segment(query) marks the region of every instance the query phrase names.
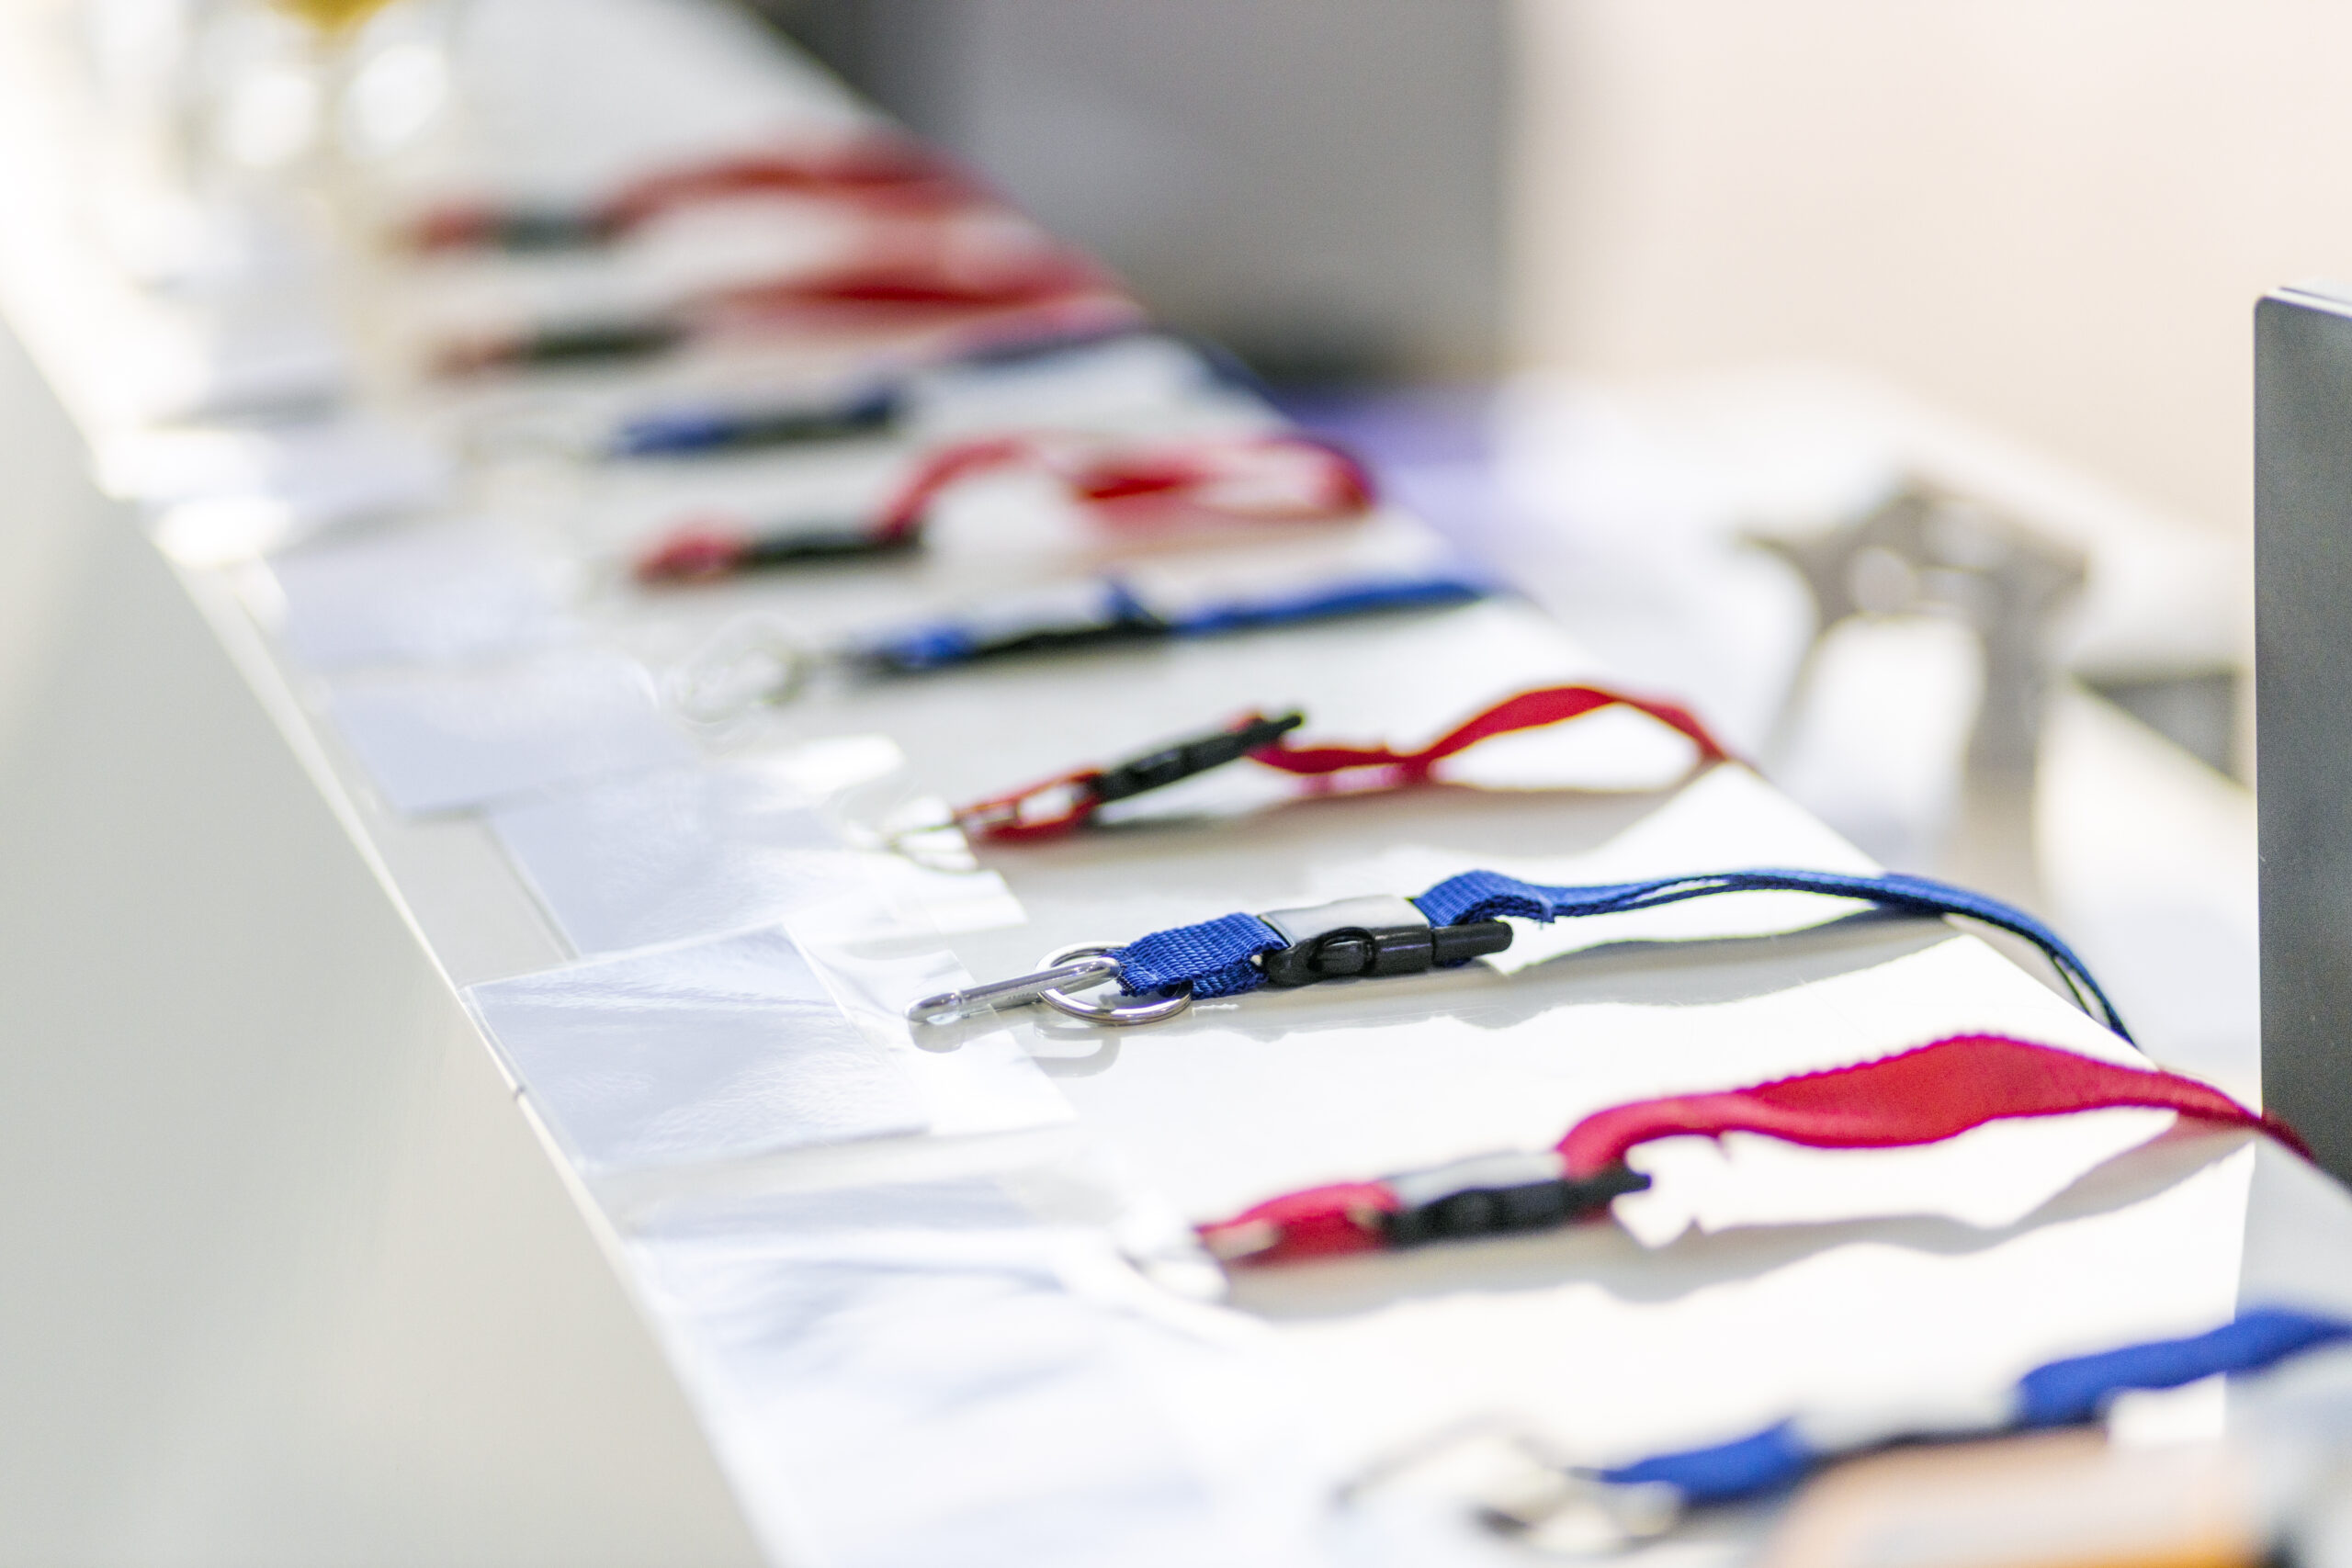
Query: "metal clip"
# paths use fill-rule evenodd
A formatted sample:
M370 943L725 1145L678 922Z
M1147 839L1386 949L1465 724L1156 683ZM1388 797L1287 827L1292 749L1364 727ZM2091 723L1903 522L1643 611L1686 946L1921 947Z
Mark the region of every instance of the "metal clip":
M1545 1556L1582 1561L1655 1540L1678 1524L1682 1506L1679 1492L1659 1483L1617 1484L1603 1482L1577 1465L1551 1437L1522 1418L1495 1412L1455 1423L1377 1458L1340 1488L1335 1500L1344 1506L1361 1506L1391 1494L1450 1500L1489 1532Z
M940 1023L978 1011L1042 1003L1076 1019L1116 1027L1161 1021L1184 1012L1193 1004L1190 990L1142 1003L1105 1004L1086 1001L1069 993L1115 981L1123 972L1122 962L1102 946L1083 944L1049 953L1039 972L923 998L908 1007L905 1016L914 1023Z
M716 725L737 719L763 705L786 703L800 694L819 661L820 657L767 617L752 615L725 625L670 674L669 695L676 709L694 723Z

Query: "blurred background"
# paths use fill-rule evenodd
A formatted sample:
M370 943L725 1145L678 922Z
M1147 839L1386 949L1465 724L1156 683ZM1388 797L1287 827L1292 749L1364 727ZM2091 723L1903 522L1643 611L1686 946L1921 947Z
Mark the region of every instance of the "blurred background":
M2323 196L2351 108L2328 76L2352 36L2352 13L2308 6L2015 0L1884 7L1857 0L1199 0L1182 6L1032 0L757 0L767 19L1062 231L1097 249L1170 321L1228 343L1300 417L1363 446L1400 496L1506 569L1633 677L1690 698L1804 802L1891 864L1973 880L2059 918L2111 972L2158 1053L2214 1072L2251 1051L2256 1027L2251 768L2251 303L2352 250L2352 211Z
M1628 684L1686 702L1783 788L1885 864L1981 886L2055 920L2103 971L2157 1057L2251 1094L2258 1029L2251 713L2251 304L2274 285L2351 271L2352 220L2327 184L2346 107L2325 73L2352 38L2352 13L2267 1L2227 11L2163 0L1871 6L1860 0L739 0L863 93L1120 273L1161 321L1228 346L1291 414L1363 450L1391 491L1557 615ZM562 0L417 0L356 15L334 116L345 155L430 189L434 158L495 145L514 167L437 172L532 186L610 130L557 113L573 76L616 67L548 18ZM301 41L291 17L225 0L96 0L86 8L102 77L132 87L178 51L215 161L255 175L297 157L325 100L287 51ZM750 25L730 15L662 82L614 77L675 155L741 141L761 114Z

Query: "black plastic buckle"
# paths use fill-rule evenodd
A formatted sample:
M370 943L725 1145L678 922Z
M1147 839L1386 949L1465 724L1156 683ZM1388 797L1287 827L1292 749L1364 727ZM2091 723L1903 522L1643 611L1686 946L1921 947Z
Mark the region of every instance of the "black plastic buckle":
M1271 718L1254 715L1237 726L1182 742L1115 764L1097 773L1089 785L1096 801L1105 803L1131 797L1212 770L1272 744L1304 722L1303 714L1294 712Z
M1168 637L1174 629L1118 582L1099 581L1070 584L983 609L965 619L922 627L846 651L841 657L860 672L876 676L909 675L958 665L1017 656L1146 642Z
M614 237L611 229L594 216L551 209L518 209L503 214L487 231L490 243L499 249L514 253L538 253L579 249L605 243Z
M1581 1179L1561 1176L1557 1154L1511 1154L1492 1156L1387 1179L1385 1183L1400 1199L1401 1207L1379 1218L1387 1246L1399 1248L1432 1243L1556 1228L1598 1212L1618 1196L1649 1189L1650 1177L1619 1166Z
M685 329L672 321L655 320L580 323L542 328L521 340L515 356L517 362L534 366L556 366L643 358L673 348L686 337Z
M1512 940L1511 929L1502 921L1476 921L1436 928L1409 899L1379 894L1303 908L1264 912L1259 916L1285 940L1287 947L1261 956L1260 964L1270 986L1297 987L1337 978L1419 974L1508 949Z
M879 556L910 553L921 541L912 532L886 536L871 530L854 527L814 527L805 530L758 535L742 554L741 564L746 569L785 566L838 559L864 559Z

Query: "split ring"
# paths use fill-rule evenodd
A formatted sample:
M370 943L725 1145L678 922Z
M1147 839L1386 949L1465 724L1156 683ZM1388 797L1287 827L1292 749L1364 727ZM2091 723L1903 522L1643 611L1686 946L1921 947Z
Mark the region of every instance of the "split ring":
M1037 995L1046 1005L1067 1016L1091 1023L1113 1027L1136 1026L1168 1021L1188 1010L1193 1000L1190 983L1178 994L1146 1002L1108 1005L1082 1000L1055 987L1044 987ZM1042 966L1048 969L1085 957L1108 955L1111 948L1098 944L1082 944L1058 950L1045 960ZM1102 978L1105 982L1117 978L1115 970Z

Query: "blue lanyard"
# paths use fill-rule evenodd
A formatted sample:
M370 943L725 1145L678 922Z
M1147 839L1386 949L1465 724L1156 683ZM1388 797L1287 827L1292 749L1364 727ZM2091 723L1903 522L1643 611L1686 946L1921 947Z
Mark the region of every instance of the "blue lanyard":
M2211 1375L2261 1371L2300 1352L2352 1338L2352 1323L2285 1309L2255 1309L2204 1335L2152 1342L2046 1363L2025 1375L2016 1385L2008 1421L1987 1430L2043 1428L2094 1420L2118 1393L2179 1387ZM1733 1441L1661 1455L1595 1473L1594 1479L1611 1484L1665 1483L1692 1505L1725 1501L1786 1487L1837 1450L1809 1439L1796 1421L1785 1421Z
M1124 324L1072 331L1057 330L1035 337L987 343L828 402L734 406L712 403L676 407L624 420L610 437L605 454L616 458L682 457L777 446L817 443L881 434L906 419L917 377L928 371L1018 369L1136 337L1163 337L1184 345L1201 361L1204 376L1212 386L1262 395L1263 386L1228 350L1210 341L1150 327Z
M2073 950L2036 917L1986 896L1928 878L1894 874L1866 875L1806 870L1755 869L1587 886L1544 886L1484 870L1461 874L1408 900L1392 900L1419 917L1392 928L1305 926L1294 919L1274 920L1244 912L1154 933L1107 952L1121 966L1120 987L1129 995L1184 991L1196 999L1242 994L1268 985L1300 984L1343 975L1416 972L1404 966L1435 930L1441 948L1447 931L1469 932L1509 917L1542 922L1649 908L1702 897L1747 891L1794 891L1860 899L1909 914L1965 916L2031 941L2081 995L2086 993L2109 1028L2129 1039L2116 1009ZM1464 963L1474 952L1450 957L1442 951L1419 969ZM1384 952L1384 936L1394 934L1395 956ZM1337 947L1328 954L1313 950L1317 942Z
M1172 1019L1196 1000L1339 979L1425 973L1509 949L1514 937L1507 917L1540 922L1651 908L1702 897L1750 891L1791 891L1856 899L1912 915L1969 917L2030 941L2052 961L2076 996L2120 1037L2131 1038L2112 1003L2072 949L2036 917L1984 895L1928 878L1898 874L1860 874L1809 870L1752 869L1584 886L1544 886L1488 871L1464 872L1411 898L1373 896L1261 914L1237 913L1148 935L1121 946L1077 946L1050 956L1040 973L922 999L907 1010L915 1021L937 1021L981 1009L1043 1002L1073 1017L1111 1024L1139 1024ZM1115 980L1125 995L1154 999L1124 1008L1080 1001L1068 992Z
M606 456L622 458L685 457L749 448L840 440L886 432L902 418L907 399L904 388L887 385L857 392L833 402L732 408L717 405L683 407L625 420L607 442Z
M1153 609L1126 584L1114 579L1097 580L1076 604L1063 603L1030 615L1016 610L921 626L854 644L842 652L844 662L866 674L913 674L1010 656L1181 638L1190 638L1470 603L1493 592L1487 585L1462 574L1443 572L1415 577L1350 580L1270 598L1227 601L1166 613Z

